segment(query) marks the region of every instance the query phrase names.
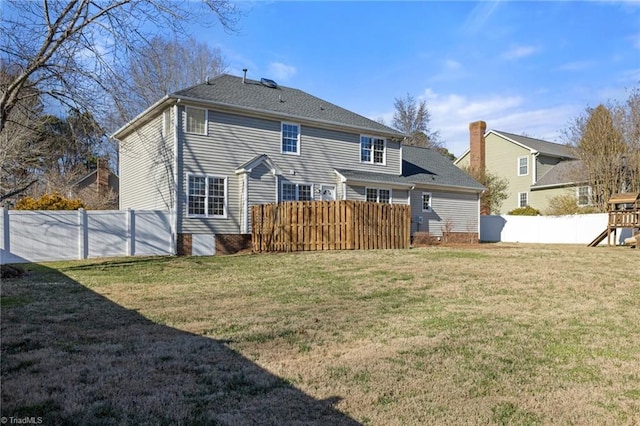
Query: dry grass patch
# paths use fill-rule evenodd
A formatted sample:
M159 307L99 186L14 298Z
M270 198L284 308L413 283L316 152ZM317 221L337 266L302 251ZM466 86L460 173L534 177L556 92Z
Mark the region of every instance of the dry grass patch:
M490 245L473 248L432 247L407 251L336 252L196 258L165 258L75 262L31 266L27 277L2 282L2 414L44 415L60 421L95 418L103 422L196 422L226 424L278 423L411 424L631 424L640 422L640 283L637 251L619 248L588 248L569 246Z

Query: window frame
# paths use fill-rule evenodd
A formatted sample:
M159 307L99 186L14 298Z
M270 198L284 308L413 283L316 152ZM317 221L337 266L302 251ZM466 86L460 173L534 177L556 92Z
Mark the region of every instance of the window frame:
M584 207L591 206L592 204L592 189L591 187L587 185L582 185L584 186L577 186L576 191L577 205L580 207ZM587 200L587 202L585 203L581 203L580 200L581 197L580 190L586 188L587 192L586 196Z
M517 170L518 176L528 176L529 174L529 156L519 156L517 160ZM523 167L526 167L526 172L521 174L521 170L523 166L521 163L521 159L522 160L524 159L526 163Z
M422 212L431 212L432 210L432 193L430 192L422 192L422 198L421 196L422 202ZM428 205L427 209L425 209L425 196L428 197L428 201L427 205Z
M529 193L527 192L518 192L518 198L517 202L518 204L518 208L526 208L529 204L529 196L528 198ZM522 205L522 198L523 194L525 197L525 201L526 199L525 205Z
M184 132L187 134L206 136L208 135L208 108L202 108L189 106L185 106L185 117L183 125ZM189 131L189 111L192 110L204 111L204 116L203 133L191 131Z
M163 137L167 137L170 136L171 132L171 108L168 108L163 111L162 118L162 131Z
M307 183L295 183L286 181L282 181L280 185L280 192L279 197L281 202L294 201L312 201L315 199L314 194L314 185ZM289 199L285 200L284 197L284 189L285 185L289 185L295 187L295 199L293 200ZM309 193L310 199L300 200L300 188L301 186L305 187L309 187Z
M362 134L364 135L360 135L360 162L365 164L386 165L387 143L386 138ZM375 161L375 153L380 151L375 150L375 140L382 141L382 159L379 163ZM370 139L370 147L366 148L369 153L369 160L364 159L365 148L363 144L365 139Z
M375 202L379 203L392 204L393 197L392 190L393 189L387 188L386 188L365 187L365 201L368 202ZM388 201L380 201L380 192L382 191L388 191L389 196ZM375 191L376 193L376 200L374 201L369 200L369 191Z
M186 216L189 218L213 218L226 219L228 216L228 180L227 176L201 174L191 173L187 173L186 187ZM223 192L223 214L209 214L210 206L210 201L213 196L209 192L210 184L210 179L222 179L224 187ZM204 195L199 195L199 197L204 197L204 213L192 213L190 205L191 198L196 195L191 195L191 178L204 178L204 188L205 192Z
M300 155L301 147L301 126L299 123L287 122L281 122L280 139L280 150L281 154L290 155ZM297 128L297 132L295 144L296 150L294 151L288 151L284 149L285 145L285 126L294 126ZM288 140L292 140L289 137Z

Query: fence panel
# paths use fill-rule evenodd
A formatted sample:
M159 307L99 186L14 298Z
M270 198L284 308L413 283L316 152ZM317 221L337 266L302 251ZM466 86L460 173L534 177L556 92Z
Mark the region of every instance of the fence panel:
M81 209L76 211L25 211L0 209L0 264L66 260L133 255L168 255L175 254L175 247L171 221L172 214L167 211L85 211Z
M257 205L252 207L252 243L255 251L312 251L344 249L384 249L409 248L410 216L410 207L406 205L398 205L338 200L336 201L286 202L274 204Z
M526 216L496 215L480 217L480 240L486 242L512 242L558 244L587 244L603 231L607 229L608 217L607 213L559 216ZM631 230L622 230L617 244L621 244L625 238L631 235Z

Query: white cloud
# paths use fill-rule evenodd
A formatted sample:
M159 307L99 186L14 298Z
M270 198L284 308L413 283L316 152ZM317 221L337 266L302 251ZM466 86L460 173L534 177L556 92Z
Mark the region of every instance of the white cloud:
M502 58L508 60L515 60L530 56L536 53L540 50L538 47L532 46L515 46L505 52L501 55Z
M279 62L273 62L269 64L268 69L270 77L276 80L285 81L289 79L294 76L297 72L296 67Z
M427 100L427 106L431 114L430 128L434 131L439 131L442 138L450 152L458 156L468 149L469 139L468 126L470 122L481 120L487 122L488 129L497 129L517 134L524 133L530 136L550 141L560 142L560 130L566 127L570 120L580 112L581 108L570 105L562 105L545 108L530 108L527 104L527 100L521 96L494 94L473 98L454 93L446 94L437 94L431 89L426 89L421 98Z
M461 68L461 64L457 61L451 59L447 59L444 63L446 69L451 70L457 70Z
M591 67L592 66L592 62L588 61L574 61L576 62L572 62L566 63L557 68L559 69L557 70L566 71L583 71Z

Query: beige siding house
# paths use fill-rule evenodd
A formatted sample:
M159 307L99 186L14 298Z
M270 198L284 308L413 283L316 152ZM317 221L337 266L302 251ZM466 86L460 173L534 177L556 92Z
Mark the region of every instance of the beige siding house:
M115 133L114 137L120 141L120 209L169 209L174 211L178 244L213 237L217 241L231 235L245 235L251 232L250 213L252 205L293 200L333 200L346 199L404 204L422 199L421 192L430 190L432 207L429 229L435 233L440 232L435 222L453 214L458 232L478 231L479 195L484 188L434 151L401 146L405 135L395 130L299 90L278 85L269 79L255 80L227 75L222 75L209 81L166 96ZM416 214L415 220L426 221L422 214Z
M482 168L508 181L508 198L503 202L500 212L491 212L495 214L503 214L520 207L530 206L542 211L548 208L550 200L559 195L572 195L577 197L579 204L589 205L589 188L583 185L586 181L582 164L567 146L497 130L486 130L486 122L479 121L470 124L470 148L461 155L454 163L459 167L472 166Z

